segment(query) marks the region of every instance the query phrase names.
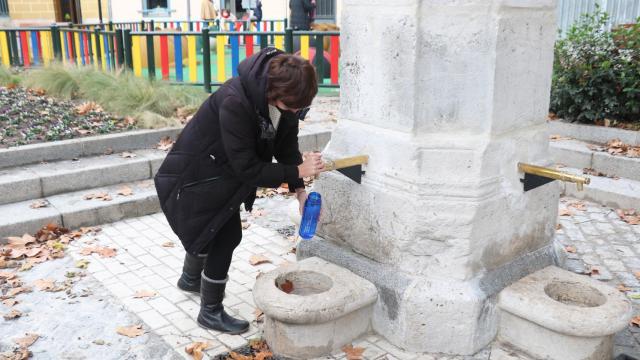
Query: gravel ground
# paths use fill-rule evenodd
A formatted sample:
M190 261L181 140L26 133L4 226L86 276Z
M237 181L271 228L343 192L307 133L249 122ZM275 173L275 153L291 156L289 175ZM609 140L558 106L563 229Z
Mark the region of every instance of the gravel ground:
M59 140L99 134L103 134L133 129L134 125L132 120L119 117L101 110L99 106L92 103L53 99L40 91L21 88L0 87L0 148L4 148L21 145Z

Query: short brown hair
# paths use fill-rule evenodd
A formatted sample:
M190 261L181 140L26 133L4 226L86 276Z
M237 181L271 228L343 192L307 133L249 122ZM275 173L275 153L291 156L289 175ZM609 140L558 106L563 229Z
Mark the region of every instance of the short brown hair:
M318 92L318 83L315 70L309 62L303 58L292 54L282 54L273 58L269 64L268 74L267 97L269 101L281 100L287 107L294 108L301 108L308 107Z

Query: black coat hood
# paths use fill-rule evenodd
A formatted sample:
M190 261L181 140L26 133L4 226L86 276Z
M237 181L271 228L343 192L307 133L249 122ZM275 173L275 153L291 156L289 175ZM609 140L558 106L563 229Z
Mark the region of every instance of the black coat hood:
M257 111L264 116L268 118L268 104L266 95L268 83L268 70L269 62L276 56L285 53L275 48L268 48L255 55L244 60L238 65L238 74L246 95L255 106Z

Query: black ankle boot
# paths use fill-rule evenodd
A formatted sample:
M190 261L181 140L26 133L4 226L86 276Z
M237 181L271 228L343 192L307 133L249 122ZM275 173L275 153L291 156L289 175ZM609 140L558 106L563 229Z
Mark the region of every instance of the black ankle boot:
M186 253L183 268L182 274L177 283L177 287L184 291L196 293L200 293L201 281L201 274L206 260L206 256L196 256Z
M201 305L199 314L197 320L198 324L204 328L211 329L230 334L239 334L245 332L249 329L249 322L231 317L225 311L222 303L224 295L227 279L223 280L213 280L208 278L202 273L201 290Z

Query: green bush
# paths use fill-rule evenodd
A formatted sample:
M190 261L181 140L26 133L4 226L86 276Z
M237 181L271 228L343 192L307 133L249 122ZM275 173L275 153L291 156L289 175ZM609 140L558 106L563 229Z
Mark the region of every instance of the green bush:
M594 122L606 119L628 122L640 121L640 27L639 23L617 27L610 31L605 27L609 16L598 8L595 13L585 15L568 32L565 38L557 41L555 49L555 57L551 96L551 109L557 116L571 121Z

